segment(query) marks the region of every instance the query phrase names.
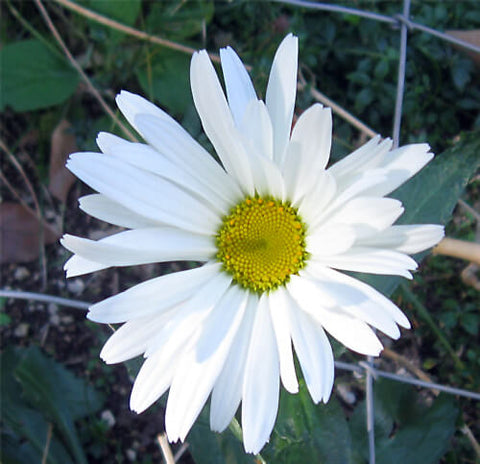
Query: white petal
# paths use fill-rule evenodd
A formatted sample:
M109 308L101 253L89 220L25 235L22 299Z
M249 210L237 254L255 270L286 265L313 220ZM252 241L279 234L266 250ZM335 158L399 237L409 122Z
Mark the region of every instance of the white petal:
M106 342L99 356L108 364L123 362L144 353L150 341L166 323L171 313L166 311L158 316L148 316L128 321L115 331Z
M242 192L231 176L226 173L217 161L175 121L169 122L150 115L136 115L136 120L145 138L156 150L174 164L211 189L230 203L234 203L242 196Z
M284 388L291 393L298 393L298 383L296 375L290 333L290 323L289 310L288 306L290 303L283 288L278 288L267 297L268 305L270 310L270 314L275 334L280 364L280 375Z
M101 194L91 194L86 196L79 198L79 207L87 214L101 220L121 227L132 228L137 228L154 227L160 224L146 217L144 217Z
M172 350L179 343L185 345L194 346L198 337L193 336L198 333L198 329L216 306L230 286L231 280L226 274L222 273L216 276L199 289L189 298L169 311L170 316L168 321L149 342L145 351L144 356L149 357L153 355L159 350ZM187 334L188 339L188 343L183 341L183 334Z
M362 239L359 245L382 248L387 248L401 252L411 254L417 253L436 245L444 236L444 230L443 226L437 225L397 225L389 228L368 238Z
M355 231L351 226L340 224L329 224L316 228L306 236L306 250L314 257L335 255L346 251L354 244L356 237Z
M193 98L205 132L212 143L226 170L235 178L246 194L253 195L254 189L251 168L249 164L248 156L241 142L241 138L232 116L217 76L207 53L203 50L193 55L191 63L191 71L190 75Z
M148 145L126 141L114 135L103 132L98 134L97 139L97 143L103 152L120 159L131 165L155 174L176 184L199 198L222 215L228 214L231 204L225 199L224 188L220 191L207 184L203 176L204 171L192 174L179 165L172 162Z
M347 313L339 307L327 307L322 300L325 297L326 293L311 281L305 282L307 279L297 276L293 276L287 286L288 290L300 307L315 319L334 337L348 348L361 354L378 356L383 347L375 334L366 323L354 317Z
M301 310L292 298L289 298L290 308L290 318L292 339L306 384L313 401L317 403L322 400L326 403L330 396L333 385L334 377L334 360L331 346L321 325L314 319L306 313Z
M321 175L327 163L330 154L332 130L332 118L330 108L324 108L319 104L315 104L303 113L295 124L287 150L283 171L287 186L287 193L294 203L309 191Z
M145 360L135 379L130 398L130 410L140 413L144 411L162 396L167 390L171 383L176 366L176 361L181 350L181 347L177 347L177 351L168 353L168 356L165 352L160 351L153 356Z
M385 154L378 167L385 170L386 180L381 184L374 186L364 193L367 195L372 195L383 196L388 194L395 190L413 176L429 162L434 157L433 153L429 152L430 148L428 144L414 144L401 147Z
M221 265L217 263L208 263L200 267L185 271L176 272L149 280L91 306L87 315L90 320L102 323L118 323L141 317L160 313L185 300L204 287L217 275L224 275L221 271Z
M126 266L158 262L175 261L206 261L215 256L216 248L213 238L207 236L193 234L189 232L171 228L158 228L138 229L121 232L97 241L87 239L66 234L61 240L61 244L70 251L79 255L85 259L103 263L104 268L115 266ZM68 260L64 268L71 273L78 275L77 271Z
M328 218L328 225L339 224L349 224L354 226L357 238L362 238L385 229L393 224L400 216L404 210L401 201L389 198L367 197L356 197L343 205Z
M359 175L342 191L337 189L336 195L324 209L320 210L314 221L313 225L318 225L324 223L329 220L331 216L337 212L342 206L356 197L361 196L366 196L366 191L370 192L372 188L383 183L386 178L383 170L370 170Z
M244 112L244 116L239 126L248 154L256 154L260 157L265 157L269 159L273 159L273 129L269 114L264 102L259 100L252 100L247 106ZM255 167L255 163L252 165Z
M341 308L353 317L357 318L378 329L390 337L396 339L400 336L400 332L391 314L375 301L368 296L364 291L360 290L357 286L351 285L342 278L336 278L341 273L333 274L329 273L329 269L319 266L312 263L304 273L312 278L314 284L323 295L327 294L331 299L337 302L337 306Z
M335 180L333 176L327 171L318 177L316 184L311 189L295 206L297 206L299 214L310 227L317 222L323 215L324 210L333 200L337 191Z
M212 430L219 432L225 430L233 418L241 400L244 374L247 354L253 324L258 304L258 297L254 294L249 293L247 305L242 323L233 342L223 368L216 382L212 392L210 414L210 425Z
M251 157L254 166L253 175L256 191L258 193L262 196L270 196L283 201L285 198L285 188L283 178L279 168L272 160L262 156Z
M269 112L272 123L274 136L274 159L279 166L283 165L287 144L290 137L296 94L298 55L298 38L289 33L283 40L277 50L275 55L270 73L266 94L266 105Z
M382 141L379 135L377 135L365 144L350 154L346 156L331 166L328 170L337 180L337 182L343 186L349 183L352 178L368 169L378 166L379 162L383 157L391 148L392 144L392 140L388 138Z
M221 64L225 82L229 106L236 123L239 127L243 117L247 106L250 101L257 100L257 96L249 75L242 61L231 47L227 47L220 50Z
M90 260L84 258L78 255L72 255L67 261L64 265L64 269L66 272L66 277L70 278L101 270L106 269L105 264Z
M193 423L201 411L208 397L223 366L231 345L243 318L246 302L246 293L235 285L229 289L218 303L199 330L199 340L181 359L176 367L168 399L165 420L167 434L170 441L184 440Z
M399 275L411 279L412 277L409 270L415 270L417 266L416 262L411 258L405 254L394 251L367 247L354 246L342 254L325 257L313 257L318 261L330 267L343 270L376 274Z
M170 116L151 102L140 96L124 90L122 90L116 97L116 102L120 110L128 121L135 129L141 133L136 125L135 119L138 114L149 114L161 119L171 120Z
M311 261L307 269L309 274L324 282L324 286L334 291L341 293L339 304L346 308L354 313L356 307L368 306L368 311L374 311L384 313L391 319L403 327L410 328L410 324L408 320L399 308L390 300L372 287L364 283L359 280L342 273L317 264ZM383 329L374 323L371 323L364 318L364 321L378 328L383 331ZM383 320L384 315L379 315L379 319Z
M200 201L177 186L159 177L129 165L118 159L98 153L80 153L71 155L66 166L78 177L94 189L113 200L134 211L155 221L160 221L172 226L199 233L212 234L218 227L220 220L219 215L210 209Z
M265 295L261 296L251 336L246 363L242 397L243 401L242 408L242 423L245 452L257 454L268 440L274 425L278 409L279 389L279 361L274 332Z

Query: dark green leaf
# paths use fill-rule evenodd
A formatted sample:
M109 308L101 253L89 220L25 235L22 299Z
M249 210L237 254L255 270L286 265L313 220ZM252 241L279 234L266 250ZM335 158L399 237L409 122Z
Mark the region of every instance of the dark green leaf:
M15 111L29 111L49 107L63 102L73 94L77 86L79 78L77 73L66 60L58 56L41 42L37 40L25 40L3 46L0 52L0 79L2 83L0 87L0 111L10 105Z
M200 416L195 423L187 438L189 445L189 449L194 459L195 463L200 464L255 464L255 458L250 454L245 453L242 442L236 437L229 428L221 434L216 433L211 431L209 425L209 408L205 407Z
M146 21L148 32L155 34L159 34L170 39L179 40L185 39L201 33L205 25L209 23L213 15L214 9L213 1L209 0L191 0L187 2L183 0L174 0L167 2L157 2L152 5Z
M438 397L431 406L427 407L422 397L410 386L384 379L376 381L374 389L376 457L379 464L432 464L437 462L449 448L451 438L455 430L455 423L458 413L454 400L450 397ZM352 433L356 463L366 463L368 455L367 436L365 424L365 403L361 402L357 407L350 421L350 426Z
M186 55L168 50L161 50L158 54L154 56L154 61L152 65L146 64L138 69L137 74L138 80L144 91L150 98L158 101L170 111L175 114L183 113L192 102L189 83L189 69L190 57Z
M19 383L14 377L14 372L26 350L14 350L8 347L1 356L1 393L0 408L2 412L2 419L7 428L11 431L2 443L0 461L6 463L16 463L29 464L33 462L40 462L46 445L50 425L41 413L29 407L25 402L21 394L21 387ZM73 462L63 445L51 430L52 436L50 440L47 464L68 464ZM26 443L21 444L25 439ZM35 455L35 459L30 458Z
M279 410L275 428L270 443L261 453L269 463L290 463L297 462L302 463L327 462L331 464L351 462L351 441L348 426L343 413L337 401L333 398L326 404L315 405L306 389L303 381L301 381L300 391L296 396L282 391Z
M77 463L86 463L86 459L81 446L74 424L74 420L99 409L101 405L100 398L91 387L87 386L82 380L76 378L59 364L46 356L36 347L30 347L25 353L15 370L16 376L22 387L25 398L50 421L54 424L63 440L74 457Z

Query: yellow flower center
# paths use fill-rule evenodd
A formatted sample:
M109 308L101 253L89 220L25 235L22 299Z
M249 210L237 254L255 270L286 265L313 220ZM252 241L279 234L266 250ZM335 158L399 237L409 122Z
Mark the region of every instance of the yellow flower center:
M233 276L234 282L251 291L261 293L272 290L287 283L291 275L296 273L305 266L308 255L305 244L305 227L295 208L288 203L269 198L264 198L257 196L247 198L233 208L229 215L225 217L216 237L218 251L216 256L219 262L223 262L224 270Z

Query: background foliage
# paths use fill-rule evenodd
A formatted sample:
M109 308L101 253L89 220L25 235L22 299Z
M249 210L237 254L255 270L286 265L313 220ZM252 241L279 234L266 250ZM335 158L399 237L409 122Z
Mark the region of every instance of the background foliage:
M105 226L80 214L75 201L84 189L63 170L64 158L71 151L94 150L97 131L105 130L124 136L118 124L108 115L62 51L34 2L2 1L0 110L2 114L2 171L10 186L2 185L2 246L10 251L2 257L2 285L97 301L146 277L174 269L176 264L106 272L65 285L61 267L67 255L54 243L65 228L72 233L88 235L111 233ZM127 410L130 379L123 367L103 366L97 355L108 332L62 310L60 318L55 308L3 300L0 323L2 355L2 462L36 462L45 455L48 462L160 462L155 436L162 431L162 404L137 420ZM275 48L288 31L300 38L300 70L304 85L297 98L297 114L314 102L311 89L316 88L378 132L387 135L391 132L398 64L399 30L389 25L348 15L313 11L272 2L191 0L151 1L129 0L77 0L75 4L140 31L197 49L204 48L216 53L221 46L231 45L252 68L251 75L262 98ZM480 204L479 158L480 94L477 69L469 57L434 37L418 32L409 34L401 144L426 140L440 157L397 194L407 206L408 222L446 222L449 236L475 240L475 215L453 209L461 195L471 206ZM108 27L73 11L54 0L43 3L69 51L107 104L114 109L114 97L122 88L142 94L168 111L208 148L193 106L189 86L189 54ZM412 283L402 284L393 297L413 321L414 329L391 347L437 381L475 390L480 388L480 349L475 342L480 326L479 292L459 279L463 264L441 256L429 259ZM474 450L461 430L465 423L478 435L478 405L471 401L439 396L388 381L376 381L375 386L377 457L379 463L474 463ZM261 453L266 463L316 462L363 464L368 459L363 380L337 372L335 395L327 405L314 406L304 387L294 396L282 393L278 420L269 445ZM220 436L209 431L208 411L204 411L188 438L189 450L181 462L212 463L254 463L254 458L244 454L235 426ZM480 29L480 11L476 1L412 1L411 14L415 21L437 29ZM333 159L343 157L365 138L347 122L335 116ZM363 0L336 3L391 15L401 12L401 2ZM372 282L387 293L393 292L400 280L374 278ZM357 363L360 358L335 345L337 358ZM382 358L380 367L401 372L401 365ZM111 411L117 422L112 425L105 412Z

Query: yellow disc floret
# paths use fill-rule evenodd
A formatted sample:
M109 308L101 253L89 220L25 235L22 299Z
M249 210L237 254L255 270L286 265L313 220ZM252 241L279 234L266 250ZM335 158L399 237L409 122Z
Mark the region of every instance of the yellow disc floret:
M308 255L305 249L305 227L295 208L288 203L279 201L272 198L256 196L247 198L233 208L228 216L224 217L222 224L216 236L217 252L217 260L223 263L224 270L232 275L235 282L250 291L261 293L272 290L288 282L291 275L296 273L305 266Z

